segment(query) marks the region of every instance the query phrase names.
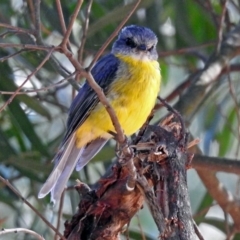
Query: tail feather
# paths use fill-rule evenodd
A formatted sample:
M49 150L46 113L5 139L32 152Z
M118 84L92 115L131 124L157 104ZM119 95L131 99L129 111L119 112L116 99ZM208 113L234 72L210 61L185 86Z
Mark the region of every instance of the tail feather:
M91 142L84 148L80 157L78 160L76 167L76 170L79 171L97 154L103 147L106 143L107 143L108 139L101 138L97 138L97 139Z
M59 155L58 153L55 159L54 158L55 164L55 166L52 172L45 183L44 184L39 192L38 197L38 198L42 198L46 196L54 187L55 185L62 173L68 160L68 158L75 144L75 135L73 135L70 139L68 143L67 142L66 147L63 147L63 151L61 148Z
M58 200L59 200L69 178L73 171L76 165L76 170L78 171L82 169L102 148L106 143L108 139L99 138L91 142L86 146L82 148L77 148L75 145L75 134L73 134L69 141L65 144L57 155L54 160L55 162L55 166L52 172L42 187L38 195L38 198L42 198L46 196L51 191L51 200L54 204Z
M61 173L54 186L51 190L51 202L55 203L56 201L60 199L62 193L67 184L67 182L71 175L74 169L79 158L81 158L81 155L84 149L84 148L79 149L75 145L71 148L71 152L70 154L66 160L66 163L64 168Z

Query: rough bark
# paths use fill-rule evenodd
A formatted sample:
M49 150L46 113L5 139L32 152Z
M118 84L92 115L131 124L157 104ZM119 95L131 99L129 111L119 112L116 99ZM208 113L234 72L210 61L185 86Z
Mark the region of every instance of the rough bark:
M166 240L171 239L196 239L192 217L187 187L186 172L192 157L191 155L187 154L187 135L182 124L175 122L173 117L168 117L161 125L157 126L146 125L132 143L121 147L118 154L119 158L102 178L91 189L83 183L79 183L76 187L81 197L77 213L72 217L71 221L65 223L65 230L64 235L68 240L79 239L110 240L120 239L120 235L125 225L130 223L131 219L143 205L145 200L159 230L159 239Z

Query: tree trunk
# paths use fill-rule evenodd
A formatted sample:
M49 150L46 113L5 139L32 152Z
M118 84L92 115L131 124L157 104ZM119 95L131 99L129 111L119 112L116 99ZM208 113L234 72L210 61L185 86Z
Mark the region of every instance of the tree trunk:
M192 156L186 152L187 146L187 137L184 126L174 120L173 116L166 118L159 126L152 126L146 123L132 143L121 147L118 155L118 159L108 171L91 189L83 183L79 183L76 187L81 197L77 213L73 216L70 222L66 222L64 236L69 240L77 239L88 240L92 239L97 240L115 240L119 239L124 226L130 223L131 219L143 206L145 200L159 230L159 238L163 240L168 239L175 240L180 239L189 240L196 239L188 194L186 176L186 170L189 166Z

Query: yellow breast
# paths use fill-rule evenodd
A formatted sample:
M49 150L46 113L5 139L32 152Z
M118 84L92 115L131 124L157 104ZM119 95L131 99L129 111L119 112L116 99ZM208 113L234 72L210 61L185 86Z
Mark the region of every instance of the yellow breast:
M126 135L130 135L136 132L143 124L154 106L160 87L161 78L159 65L157 61L143 61L127 56L116 55L122 61L116 74L116 78L109 89L108 93L106 95L115 111L119 121ZM115 131L109 116L103 105L100 102L97 107L93 111L88 118L77 131L77 146L81 147L98 137L110 138L111 136L106 132L111 131Z
M121 125L126 135L130 135L136 132L143 124L154 106L156 99L160 86L160 71L158 62L154 61L142 61L135 59L131 57L122 56L118 56L124 63L117 76L119 80L114 82L109 92L116 92L116 97L113 96L113 100L110 102L115 110L118 117Z

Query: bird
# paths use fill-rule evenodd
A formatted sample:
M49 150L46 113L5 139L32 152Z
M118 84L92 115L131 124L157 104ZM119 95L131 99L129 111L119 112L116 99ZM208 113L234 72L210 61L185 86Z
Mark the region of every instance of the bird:
M138 131L144 123L153 108L160 89L161 78L160 67L158 60L157 45L158 40L156 34L150 29L144 26L130 25L121 29L116 40L112 46L111 52L98 60L92 69L91 73L95 80L102 89L107 99L113 108L125 135L130 136ZM69 109L66 132L58 151L53 160L55 164L51 173L39 192L38 198L42 198L51 192L51 202L54 203L59 200L69 178L75 167L78 172L101 150L108 140L112 138L116 132L108 113L95 92L86 81L74 99Z

